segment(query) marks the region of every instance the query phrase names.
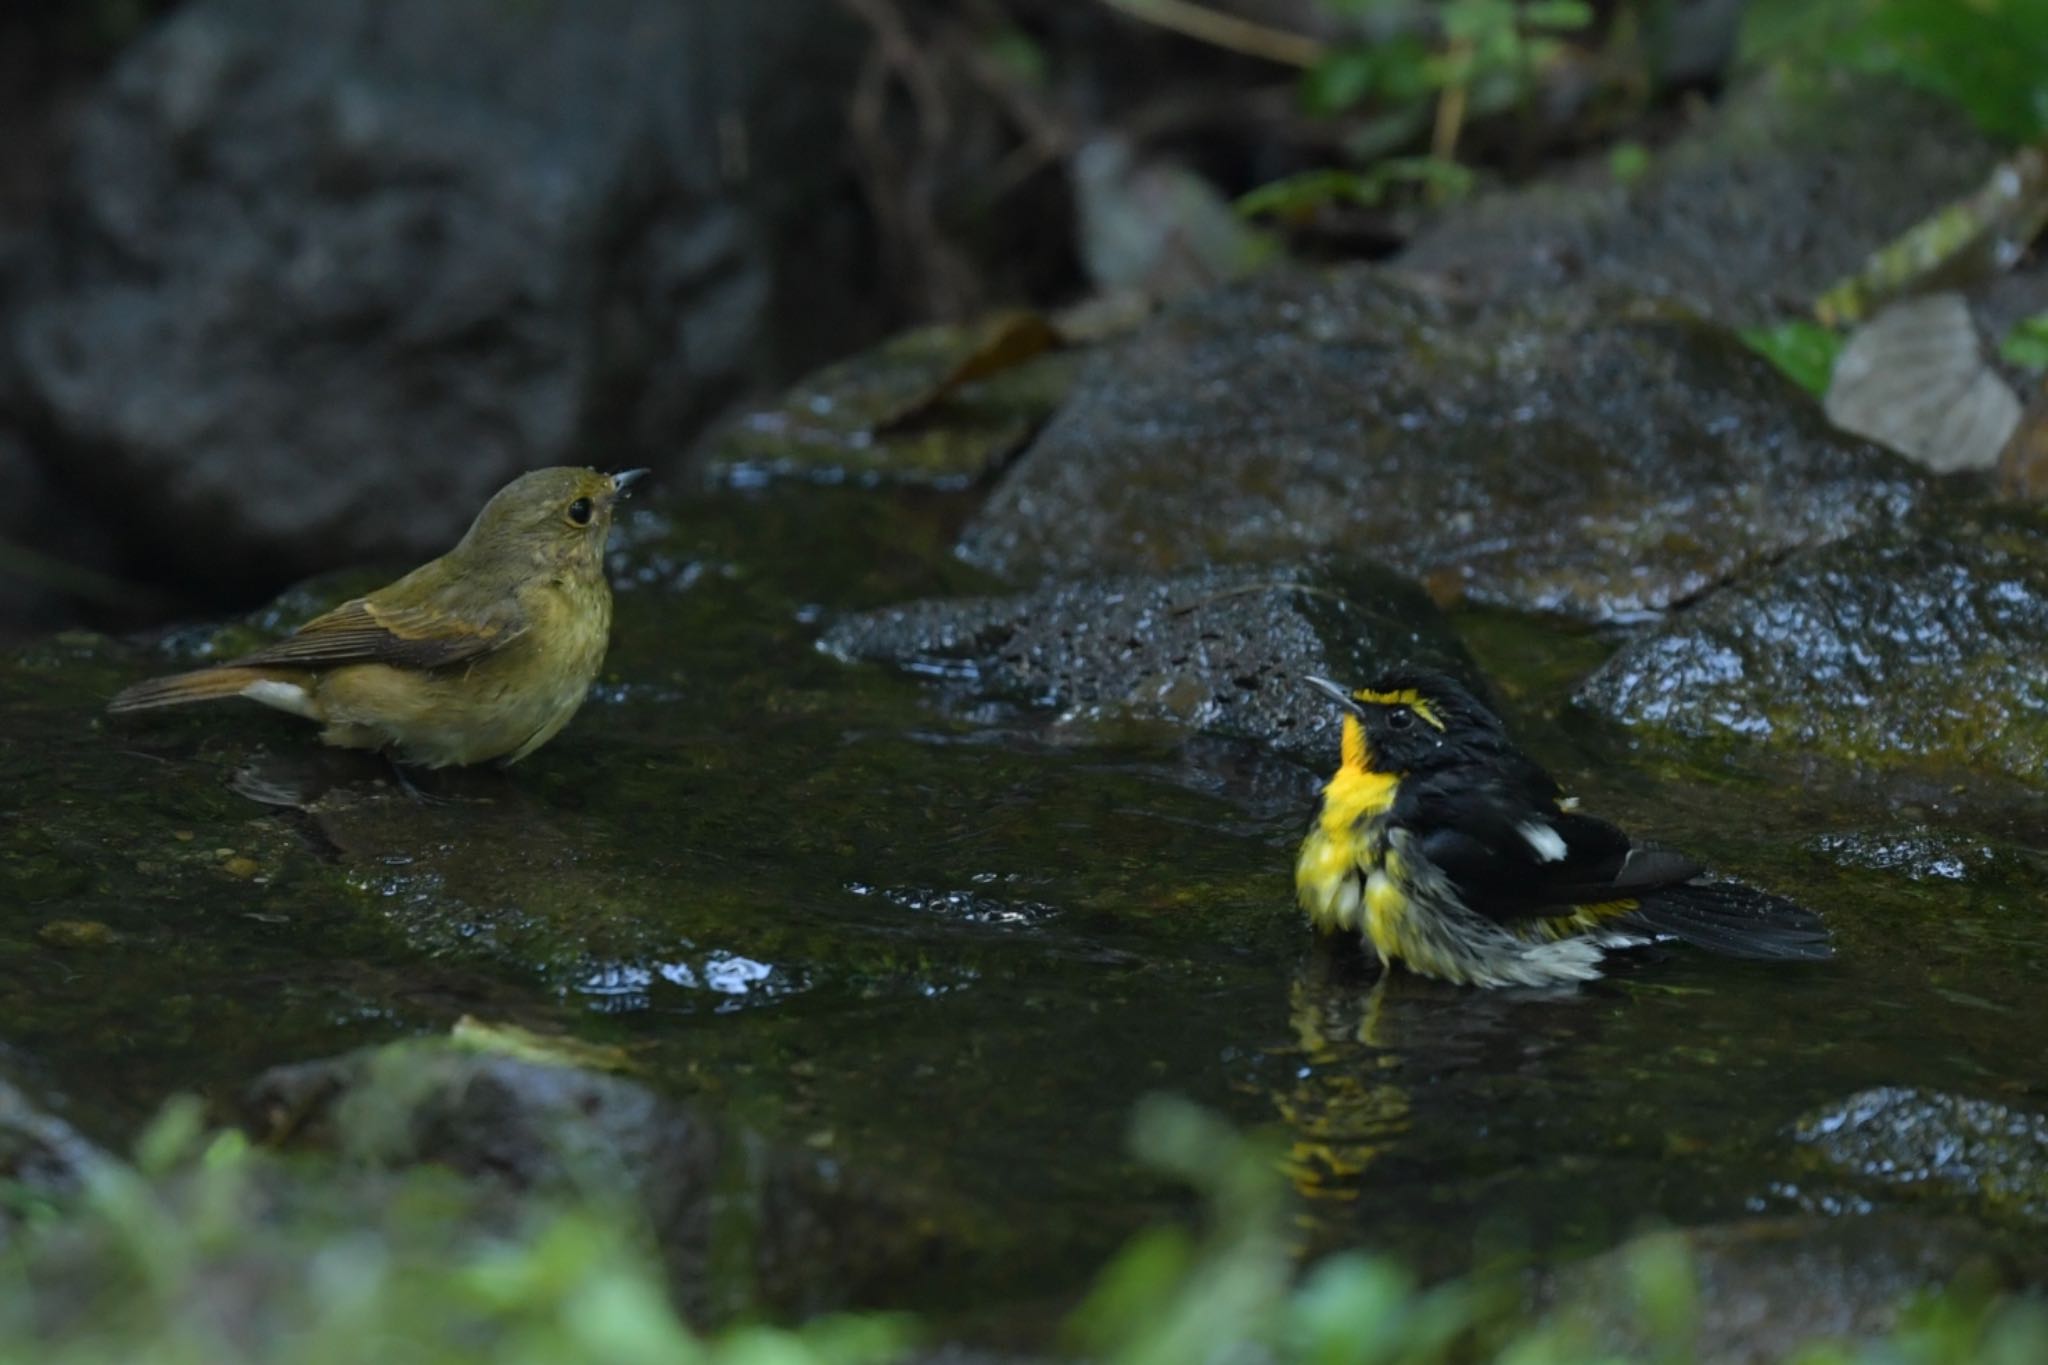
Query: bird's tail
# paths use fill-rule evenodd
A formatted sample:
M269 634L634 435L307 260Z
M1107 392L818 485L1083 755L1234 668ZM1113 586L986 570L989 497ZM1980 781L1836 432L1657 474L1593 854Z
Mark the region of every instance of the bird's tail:
M1691 883L1663 889L1643 897L1638 907L1621 922L1673 937L1720 955L1753 959L1818 961L1833 956L1826 927L1817 915L1792 901L1731 883Z
M108 711L119 713L240 696L253 684L264 681L267 676L262 669L231 666L217 666L140 682L120 692L108 704Z

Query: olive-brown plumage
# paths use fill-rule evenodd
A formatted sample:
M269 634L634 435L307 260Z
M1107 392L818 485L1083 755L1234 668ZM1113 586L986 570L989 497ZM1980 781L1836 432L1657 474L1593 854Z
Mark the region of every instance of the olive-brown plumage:
M140 683L115 696L108 709L123 712L230 697L246 698L323 723L322 741L334 746L384 751L402 762L433 768L498 760L517 762L556 735L579 708L604 658L611 624L611 598L602 560L615 504L644 470L611 474L560 466L524 474L494 495L454 549L377 591L337 606L277 643L221 665Z

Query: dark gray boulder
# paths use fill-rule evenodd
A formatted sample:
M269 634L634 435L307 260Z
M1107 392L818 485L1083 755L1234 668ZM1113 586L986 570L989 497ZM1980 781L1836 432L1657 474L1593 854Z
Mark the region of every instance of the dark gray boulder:
M1649 734L1690 742L1766 745L1781 751L1812 751L1843 763L2002 773L2034 785L2048 782L2048 514L2027 508L1944 504L1906 525L1888 525L1791 558L1755 580L1736 585L1632 640L1591 675L1575 693L1575 704Z
M1018 596L935 599L854 615L832 625L820 645L841 658L884 662L941 680L963 695L1009 697L1038 706L1172 720L1191 728L1253 739L1278 750L1319 760L1336 753L1338 718L1328 699L1302 681L1311 673L1358 685L1397 662L1422 664L1452 672L1483 689L1475 667L1428 598L1404 579L1367 564L1340 569L1282 566L1265 569L1223 569L1172 577L1134 576L1061 582Z
M1278 274L1192 302L1093 359L1064 408L1006 477L962 541L967 557L1008 576L1178 570L1214 562L1290 560L1320 549L1369 556L1422 579L1435 595L1599 619L1634 615L1682 603L1780 554L1903 513L1919 500L1925 479L1898 457L1834 431L1815 404L1725 330L1657 307L1472 306L1376 269Z
M571 6L472 0L196 0L134 45L79 122L61 207L28 264L10 337L20 405L63 475L155 553L169 576L273 583L343 560L412 558L447 547L498 485L534 465L611 459L620 446L671 442L725 399L754 338L767 284L743 220L720 186L716 136L747 30L745 6L609 0Z

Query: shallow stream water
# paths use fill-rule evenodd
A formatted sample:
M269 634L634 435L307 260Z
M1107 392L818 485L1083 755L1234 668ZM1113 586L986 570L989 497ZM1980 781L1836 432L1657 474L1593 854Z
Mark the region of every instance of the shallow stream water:
M1851 775L1632 751L1626 737L1564 713L1568 688L1613 642L1544 620L1482 613L1457 624L1510 703L1518 732L1594 810L1814 906L1834 928L1840 956L1822 967L1729 962L1682 949L1651 951L1577 993L1477 993L1395 976L1314 943L1291 903L1291 856L1315 798L1316 774L1236 741L1007 703L950 710L926 679L837 662L813 644L835 612L991 585L948 554L965 499L783 486L682 497L630 521L614 547L619 616L601 688L563 737L511 772L456 773L410 801L371 762L320 752L303 724L246 706L113 721L101 701L141 674L256 639L248 627L173 635L160 651L66 635L0 662L0 1032L12 1067L90 1133L118 1143L170 1093L196 1089L226 1111L261 1068L448 1027L465 1013L625 1046L654 1085L918 1194L960 1251L903 1302L1005 1315L1064 1298L1132 1231L1191 1202L1126 1155L1124 1129L1138 1095L1170 1090L1286 1136L1305 1249L1365 1243L1446 1273L1496 1250L1551 1256L1595 1250L1647 1224L1898 1206L1960 1212L2023 1236L2028 1222L1981 1188L1909 1187L1823 1163L1792 1125L1870 1086L1915 1086L2047 1109L2048 833L2025 793L1864 787ZM278 630L361 581L295 594L253 625Z

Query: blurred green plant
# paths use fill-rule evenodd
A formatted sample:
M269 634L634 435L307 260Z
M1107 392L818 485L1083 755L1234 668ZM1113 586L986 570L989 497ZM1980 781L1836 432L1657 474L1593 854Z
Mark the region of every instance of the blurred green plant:
M2001 356L2010 363L2025 369L2036 371L2048 370L2048 313L2040 313L2024 319L2017 323L2004 339L2000 348Z
M1434 203L1469 193L1473 175L1458 160L1459 143L1469 121L1523 105L1566 50L1566 35L1587 28L1595 18L1590 4L1570 0L1322 0L1323 6L1364 36L1325 47L1301 77L1301 106L1313 117L1346 119L1344 153L1350 168L1321 168L1256 188L1237 202L1241 213L1299 218L1331 204L1379 205L1398 187L1419 186ZM1427 155L1412 155L1415 146L1426 143Z
M1991 134L2021 143L2048 135L2048 0L1774 0L1748 6L1738 44L1738 63L1752 66L1767 63L1832 66L1888 75L1957 103Z
M919 1334L901 1315L853 1314L822 1318L793 1329L750 1324L707 1336L686 1325L673 1308L660 1266L629 1211L591 1207L506 1211L454 1177L423 1170L388 1175L374 1200L327 1168L303 1169L228 1132L206 1132L196 1103L173 1104L139 1142L134 1166L106 1162L70 1209L38 1209L0 1257L0 1365L256 1365L346 1365L365 1360L653 1365L864 1365L907 1358ZM1181 1102L1155 1098L1140 1105L1132 1133L1141 1157L1201 1190L1208 1213L1199 1227L1165 1226L1140 1234L1109 1264L1065 1327L1065 1345L1101 1365L1189 1365L1258 1359L1280 1365L1588 1365L1625 1360L1690 1361L1703 1310L1682 1236L1639 1238L1622 1267L1624 1344L1568 1312L1531 1323L1510 1281L1423 1286L1390 1258L1344 1252L1297 1271L1277 1143L1242 1137L1211 1115ZM1802 1365L2010 1365L2048 1359L2048 1307L2036 1301L1941 1293L1912 1306L1890 1339L1861 1347L1819 1343L1790 1357Z
M1738 334L1744 343L1763 356L1804 389L1817 396L1825 394L1837 359L1846 342L1841 335L1816 321L1788 320L1767 325L1741 329Z

